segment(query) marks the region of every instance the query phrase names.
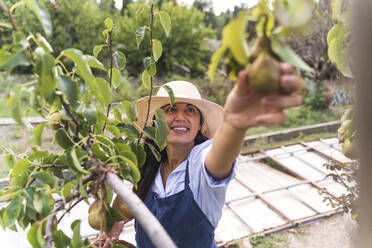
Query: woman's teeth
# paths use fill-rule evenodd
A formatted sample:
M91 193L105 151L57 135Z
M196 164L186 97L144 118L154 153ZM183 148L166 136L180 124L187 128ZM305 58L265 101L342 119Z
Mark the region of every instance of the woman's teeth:
M187 131L187 128L183 127L176 127L172 129L175 129L173 130L180 131Z

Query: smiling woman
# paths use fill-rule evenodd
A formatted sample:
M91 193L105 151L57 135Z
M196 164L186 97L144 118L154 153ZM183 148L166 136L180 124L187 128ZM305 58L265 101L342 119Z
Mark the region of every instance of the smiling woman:
M168 130L168 135L165 149L161 153L161 161L157 161L149 147L145 146L145 150L147 155L145 164L141 167L141 178L135 191L154 215L160 222L178 247L196 247L205 248L217 247L214 241L214 231L222 214L222 210L225 200L225 194L228 184L235 174L235 159L238 155L242 145L246 130L250 127L283 123L287 119L282 110L301 104L301 98L295 95L284 95L277 93L264 96L254 92L249 83L249 71L241 71L238 78L238 82L230 93L224 108L210 101L201 98L199 91L193 84L183 81L171 81L164 86L171 88L175 97L174 105L170 106L170 100L167 92L163 86L151 100L150 111L150 120L152 120L156 110L160 108L164 111ZM295 92L303 87L302 80L295 76L293 68L286 64L280 66L281 74L281 86L288 92ZM145 122L149 97L144 97L137 102L138 122L139 127L143 127ZM140 225L136 222L136 237L137 247L154 247Z

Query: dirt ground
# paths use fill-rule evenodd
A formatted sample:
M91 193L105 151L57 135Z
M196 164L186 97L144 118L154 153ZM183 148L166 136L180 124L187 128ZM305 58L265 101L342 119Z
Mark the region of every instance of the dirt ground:
M256 242L255 246L250 244L250 237L237 242L235 246L230 246L228 247L251 248L351 248L351 238L345 226L345 217L341 214L336 215L326 219L288 230L284 232L277 233L267 237L260 242Z

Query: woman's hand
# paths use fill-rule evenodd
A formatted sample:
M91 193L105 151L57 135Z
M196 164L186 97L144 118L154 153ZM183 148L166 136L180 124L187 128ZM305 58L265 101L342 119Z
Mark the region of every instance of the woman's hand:
M294 74L294 68L286 63L281 63L280 68L282 73L280 82L281 84L281 91L286 93L277 93L265 96L255 93L249 83L249 71L245 70L240 71L238 77L238 81L228 97L225 106L224 117L224 121L236 128L242 130L252 127L262 125L270 125L281 124L285 122L287 118L283 111L285 109L295 107L302 103L302 97L293 93L299 91L303 88L304 84L303 80Z

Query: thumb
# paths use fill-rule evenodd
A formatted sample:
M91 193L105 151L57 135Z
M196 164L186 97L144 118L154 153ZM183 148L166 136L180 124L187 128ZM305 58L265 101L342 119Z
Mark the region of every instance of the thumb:
M247 70L242 70L238 72L238 79L236 83L236 94L239 95L244 95L250 92L251 88L249 85L249 71Z

